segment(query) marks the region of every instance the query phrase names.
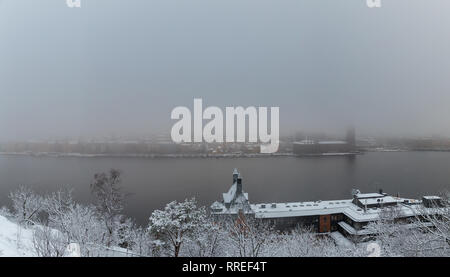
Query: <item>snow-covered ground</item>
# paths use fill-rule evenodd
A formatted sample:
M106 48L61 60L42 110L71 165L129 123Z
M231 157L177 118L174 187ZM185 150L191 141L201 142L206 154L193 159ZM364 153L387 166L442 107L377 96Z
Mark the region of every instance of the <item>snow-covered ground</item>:
M336 231L330 233L331 238L333 238L337 246L346 249L352 249L353 245L354 246L352 242L342 235L340 232Z
M12 222L5 217L0 215L0 257L24 257L35 256L33 248L33 230L21 227L17 224Z
M4 216L0 215L0 257L37 257L33 243L33 238L34 228L29 228L21 227L16 223L15 223ZM116 247L106 248L102 251L104 256L113 257L127 257L140 256L124 248ZM64 257L78 257L80 253L79 245L75 243L68 244L68 246ZM53 229L53 231L58 232L58 231ZM39 226L35 227L39 229Z

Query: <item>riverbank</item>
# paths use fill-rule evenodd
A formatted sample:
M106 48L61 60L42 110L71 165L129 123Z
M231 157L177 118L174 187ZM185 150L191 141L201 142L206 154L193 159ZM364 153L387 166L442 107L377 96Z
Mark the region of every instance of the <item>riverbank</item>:
M251 153L238 153L216 154L93 154L71 153L64 153L42 152L34 153L36 152L0 152L0 155L7 156L19 156L42 157L73 157L94 158L98 157L115 158L179 158L251 158L274 157L292 157L296 155L289 153L275 153L271 154Z
M91 158L146 158L150 159L167 158L255 158L278 157L319 157L342 156L352 156L360 154L364 152L334 153L327 153L307 154L299 155L292 153L274 153L270 154L254 153L237 153L215 154L92 154L70 153L37 152L39 153L31 152L0 152L0 156L18 156L41 157L68 157Z

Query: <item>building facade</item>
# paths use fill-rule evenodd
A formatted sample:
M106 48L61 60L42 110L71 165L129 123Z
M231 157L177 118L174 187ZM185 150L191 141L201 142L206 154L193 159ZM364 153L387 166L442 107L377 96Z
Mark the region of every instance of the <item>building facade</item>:
M211 213L217 217L244 214L269 223L279 230L287 230L295 228L300 225L311 227L316 233L325 233L337 231L347 236L355 238L372 235L365 227L371 222L375 222L380 219L383 212L390 211L396 211L395 215L396 219L406 221L429 209L434 212L437 205L444 206L440 197L434 196L424 196L422 200L394 197L382 192L376 193L362 193L356 189L353 193L351 199L325 201L292 202L286 203L270 203L250 204L248 194L244 192L241 176L236 169L233 173L233 184L227 193L222 194L222 201L216 201L211 206Z
M347 133L346 140L319 140L307 139L293 143L293 153L297 155L313 155L339 153L343 153L348 154L356 152L355 133L354 129L350 129Z

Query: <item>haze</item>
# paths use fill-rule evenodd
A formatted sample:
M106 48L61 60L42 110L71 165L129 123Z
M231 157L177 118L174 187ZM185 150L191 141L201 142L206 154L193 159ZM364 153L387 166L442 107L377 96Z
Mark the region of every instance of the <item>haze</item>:
M450 2L446 0L384 0L381 9L368 9L364 0L156 0L83 0L81 9L69 9L64 0L0 0L0 140L44 139L54 137L88 137L108 135L141 135L170 132L173 122L169 116L175 106L192 106L194 97L202 98L206 106L280 106L280 133L285 133L307 130L344 133L344 128L353 124L359 134L401 136L450 135L450 16Z

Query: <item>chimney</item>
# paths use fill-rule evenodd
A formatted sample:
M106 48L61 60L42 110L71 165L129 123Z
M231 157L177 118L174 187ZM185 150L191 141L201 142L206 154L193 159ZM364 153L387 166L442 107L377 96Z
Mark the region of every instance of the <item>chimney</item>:
M236 195L237 194L241 194L242 192L242 178L239 176L237 179Z

